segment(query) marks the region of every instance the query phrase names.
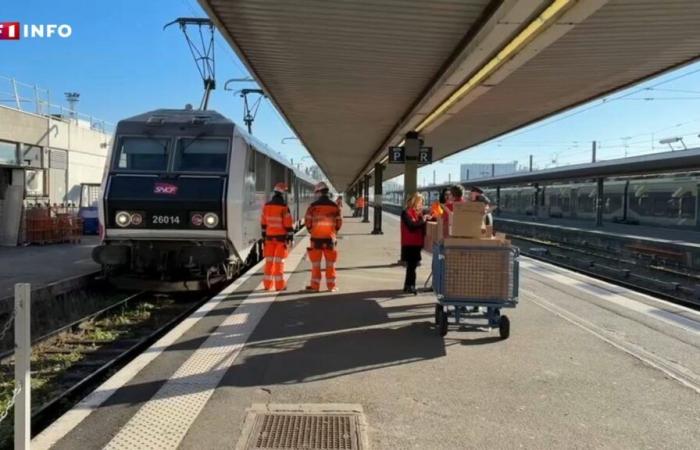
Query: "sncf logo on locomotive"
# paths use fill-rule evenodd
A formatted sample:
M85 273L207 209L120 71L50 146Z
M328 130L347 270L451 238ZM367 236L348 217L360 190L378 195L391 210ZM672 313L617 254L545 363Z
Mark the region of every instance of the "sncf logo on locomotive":
M173 195L177 194L178 186L170 183L162 182L156 182L154 185L154 193L156 194Z

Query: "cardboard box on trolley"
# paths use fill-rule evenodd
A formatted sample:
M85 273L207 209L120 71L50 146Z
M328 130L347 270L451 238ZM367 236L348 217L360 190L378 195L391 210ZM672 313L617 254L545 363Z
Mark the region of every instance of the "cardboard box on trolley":
M482 229L484 229L484 217L486 213L486 204L479 202L466 202L462 203L455 203L453 206L453 212L450 217L451 223L449 235L455 237L471 238L478 239L482 237L485 233Z
M506 299L510 296L513 284L511 243L502 232L492 236L492 228L484 226L485 205L481 203L455 204L454 213L445 215L445 219L436 227L438 232L443 231L440 241L444 246L444 265L445 269L444 292L447 297L456 298L490 300Z
M424 243L423 250L428 252L432 252L434 243L438 242L437 235L437 231L438 223L433 221L434 222L426 222L426 233L424 239Z

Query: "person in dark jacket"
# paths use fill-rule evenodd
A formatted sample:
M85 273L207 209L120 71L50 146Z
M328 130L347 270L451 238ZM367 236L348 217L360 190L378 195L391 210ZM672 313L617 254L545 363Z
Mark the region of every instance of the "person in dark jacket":
M482 189L476 186L472 186L470 189L470 201L485 203L486 207L485 209L486 213L484 219L484 224L488 229L493 230L493 219L491 203L490 199L485 195Z
M426 224L423 214L423 209L424 201L421 194L415 193L409 199L407 203L407 208L401 213L401 231L402 253L406 263L406 272L403 292L417 294L416 286L416 269L421 259L421 251L423 247Z
M449 193L446 199L445 208L451 212L453 212L455 203L465 203L464 194L464 189L460 184L455 184L449 188Z

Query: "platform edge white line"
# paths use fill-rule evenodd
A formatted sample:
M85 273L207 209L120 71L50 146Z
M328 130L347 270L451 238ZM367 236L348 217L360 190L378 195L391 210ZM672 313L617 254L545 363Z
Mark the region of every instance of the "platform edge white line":
M31 445L32 449L47 449L51 447L64 437L111 397L115 392L127 384L142 370L158 357L170 345L176 341L219 304L228 295L237 289L263 268L264 264L264 259L251 268L243 275L227 286L150 347L130 362L91 393L39 434L32 439Z
M217 388L226 371L232 366L271 305L277 298L279 291L262 291L262 296L253 295L261 292L263 284L261 281L253 293L249 294L238 307L243 312L230 314L189 357L176 371L174 375L164 383L150 401L142 405L105 447L105 449L121 449L132 448L132 443L140 441L146 433L155 433L161 449L177 449ZM197 385L206 388L196 393L180 394L175 397L170 395L173 391L177 392L184 386L192 385L180 381L182 377L187 377L194 375L204 375ZM288 262L292 269L288 271L287 279L292 275L304 258L307 239L289 253ZM181 412L176 419L154 422L153 417L162 417L174 407L180 406L179 401L186 396L191 396L186 413ZM216 362L214 366L202 373L192 372L197 367L205 366L210 357L207 353L210 347L225 349L223 357ZM239 327L241 330L221 332L222 329L227 329L233 326ZM172 421L181 426L172 427ZM229 334L238 336L232 340ZM223 347L222 340L228 341Z
M658 308L671 313L677 313L663 309L661 306L679 310L697 317L697 320L700 321L700 312L680 304L661 298L655 297L645 293L620 285L597 278L563 267L548 262L533 258L522 256L523 259L536 264L545 266L560 271L564 275L583 281L589 284L598 285L599 288L604 289L616 294L621 295L616 290L623 290L650 302L658 304ZM630 299L641 303L638 299ZM545 274L538 273L539 275L546 276Z

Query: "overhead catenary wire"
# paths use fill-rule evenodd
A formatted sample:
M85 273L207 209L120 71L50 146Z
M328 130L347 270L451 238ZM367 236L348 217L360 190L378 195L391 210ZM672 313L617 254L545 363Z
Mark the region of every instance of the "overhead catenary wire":
M215 72L215 48L214 43L215 31L213 22L207 18L185 18L181 17L163 26L165 29L172 25L177 23L184 35L197 69L204 83L204 94L199 109L203 110L207 109L209 99L212 90L216 89ZM188 33L188 26L197 26L200 39L201 51ZM206 43L205 41L203 29L206 27L209 31L209 37Z
M649 89L658 87L697 73L700 73L700 68L687 72L666 80L664 80L650 86L642 87L613 98L605 97L596 101L597 103L588 106L568 114L554 118L541 124L532 126L503 138L503 140L528 133L584 113L612 102L621 100Z

